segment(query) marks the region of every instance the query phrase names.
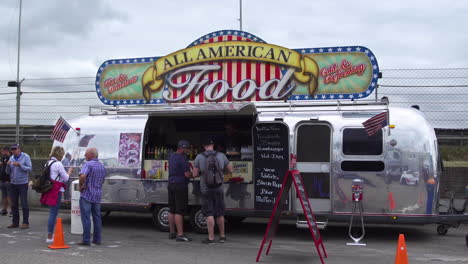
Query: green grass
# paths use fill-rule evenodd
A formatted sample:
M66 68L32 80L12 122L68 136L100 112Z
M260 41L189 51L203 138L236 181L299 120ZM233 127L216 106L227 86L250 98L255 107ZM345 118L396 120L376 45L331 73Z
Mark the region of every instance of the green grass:
M22 151L26 153L32 158L37 159L41 159L48 158L52 147L52 142L39 142L41 143L31 144L23 144L22 147Z
M444 161L443 163L445 167L468 167L468 161Z

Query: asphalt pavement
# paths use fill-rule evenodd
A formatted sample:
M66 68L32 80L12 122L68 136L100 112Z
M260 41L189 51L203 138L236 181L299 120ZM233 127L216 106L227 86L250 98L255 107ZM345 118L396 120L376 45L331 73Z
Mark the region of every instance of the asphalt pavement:
M55 250L49 249L45 243L48 212L42 209L30 211L30 229L23 230L6 228L11 222L11 217L0 216L0 263L94 263L178 263L220 263L224 264L241 263L254 263L269 219L248 219L238 226L227 226L227 241L223 244L206 245L201 242L207 235L193 233L188 227L186 234L194 240L190 242L178 242L168 239L168 233L160 232L153 227L150 214L113 212L103 220L103 245L86 247L77 245L82 236L70 234L70 210L62 210L59 215L63 220L65 241L71 248ZM409 263L468 263L468 248L465 243L465 236L468 232L468 225L462 225L456 229L450 229L445 237L437 234L435 225L417 226L367 226L364 241L368 246L347 246L346 242L351 242L345 225L333 225L321 231L328 256L324 263L394 263L399 233L405 234ZM269 255L262 254L260 263L321 263L308 230L298 230L291 221L282 220L275 237Z

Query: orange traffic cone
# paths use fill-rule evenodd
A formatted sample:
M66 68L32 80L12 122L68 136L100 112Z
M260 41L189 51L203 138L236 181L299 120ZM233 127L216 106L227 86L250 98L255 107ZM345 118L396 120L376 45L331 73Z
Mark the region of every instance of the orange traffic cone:
M398 243L395 260L394 264L408 264L408 258L406 245L405 240L405 238L403 234L400 234L399 236Z
M61 218L57 218L56 222L56 226L55 228L53 244L48 246L49 248L54 249L62 249L69 248L69 246L65 244L64 239L63 231L62 226L62 220Z

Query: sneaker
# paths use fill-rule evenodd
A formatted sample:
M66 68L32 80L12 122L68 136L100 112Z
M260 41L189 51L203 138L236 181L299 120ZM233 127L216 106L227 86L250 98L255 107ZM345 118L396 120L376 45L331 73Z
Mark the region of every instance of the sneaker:
M29 228L29 224L22 224L20 227L20 229L28 229Z
M186 242L193 241L189 238L184 234L185 235L178 236L176 237L176 241L181 242Z
M84 246L90 246L90 243L83 242L79 242L78 244L77 242L77 245Z
M214 244L217 242L213 239L214 240L210 240L209 238L207 238L201 241L201 242L205 244L210 245Z
M54 239L53 237L51 239L47 238L46 239L46 243L49 244L53 243Z
M171 239L176 239L177 236L176 233L169 233L169 234L168 238Z
M8 214L7 210L1 210L1 215L3 215L3 216Z
M226 237L220 237L219 240L220 243L225 243L226 239Z
M93 241L92 244L99 245L101 245L101 242L95 241Z
M18 228L19 226L20 225L12 224L6 227L9 228Z

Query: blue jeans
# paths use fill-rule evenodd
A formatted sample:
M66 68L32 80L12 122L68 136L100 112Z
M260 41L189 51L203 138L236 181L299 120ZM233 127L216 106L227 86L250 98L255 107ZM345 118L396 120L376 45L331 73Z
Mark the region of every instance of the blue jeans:
M11 184L11 208L13 216L12 223L12 224L17 225L19 225L19 198L21 201L23 216L23 224L29 224L29 211L27 195L28 189L28 185L27 183L25 184Z
M81 218L83 229L83 233L82 242L90 244L90 234L91 226L90 217L92 214L93 223L94 227L93 238L93 242L101 243L101 235L102 227L100 207L100 203L92 203L83 198L80 198L80 210Z
M62 194L62 192L59 192L57 202L58 203L54 206L49 206L50 210L49 209L48 227L48 234L53 234L56 221L56 217L57 217L60 206Z

